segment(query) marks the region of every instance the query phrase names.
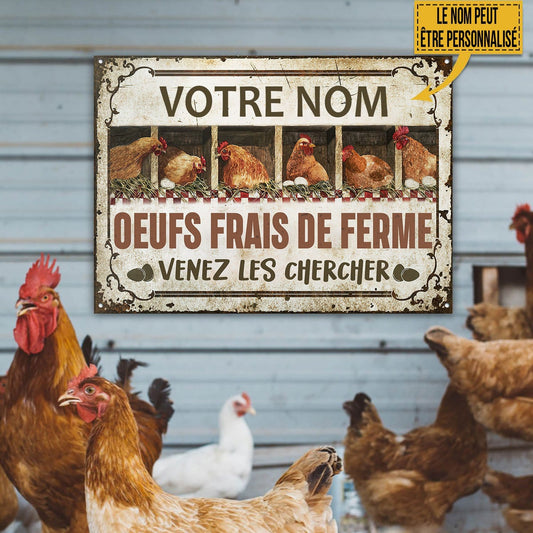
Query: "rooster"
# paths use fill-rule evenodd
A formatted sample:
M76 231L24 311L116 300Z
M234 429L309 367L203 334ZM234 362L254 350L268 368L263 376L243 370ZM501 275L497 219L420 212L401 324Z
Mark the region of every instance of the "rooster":
M342 470L341 462L332 447L325 447L312 450L299 459L278 481L273 489L262 497L244 501L216 499L185 499L165 493L150 477L141 459L134 418L125 393L120 387L102 378L92 376L97 369L90 367L69 384L68 389L58 400L60 407L74 404L91 413L93 424L87 450L86 477L87 513L92 533L124 533L134 531L138 533L205 533L209 532L226 533L252 532L257 533L333 533L337 531L330 507L331 497L326 494L331 484L333 476Z
M357 394L353 401L344 402L344 408L350 416L350 422L345 439L345 471L354 481L355 487L369 516L377 525L409 527L409 531L427 531L439 528L456 500L474 492L481 486L486 469L487 449L485 431L474 419L464 397L449 385L441 402L435 422L429 426L415 429L404 435L397 435L384 427L376 409L367 395L363 393Z
M191 155L176 147L170 146L166 151L159 159L158 172L160 181L163 186L165 179L173 184L185 185L194 182L199 174L206 171L206 163L205 158Z
M488 495L493 502L499 503L508 505L503 512L507 523L512 529L518 533L529 533L533 532L533 476L528 476L516 477L505 473L490 470L486 475L484 484L482 489L484 493Z
M120 180L135 178L141 173L142 165L145 158L151 153L158 156L165 152L167 148L167 142L161 137L158 139L154 137L143 137L127 145L117 146L109 150L109 180L122 179Z
M313 154L315 146L308 135L304 134L300 134L300 138L295 145L286 166L286 174L287 180L293 181L298 177L302 177L306 179L309 185L314 185L321 181L328 181L328 176L326 171L322 165L316 160Z
M344 179L346 184L355 188L375 189L389 186L393 179L393 174L391 168L386 162L374 155L359 155L355 150L353 146L349 145L342 150L342 159L344 163Z
M239 146L224 142L220 143L217 149L218 155L225 163L223 170L223 181L228 187L235 188L252 188L261 183L267 183L269 179L265 166L247 150Z
M244 417L247 413L255 415L250 398L245 392L240 395L233 396L224 403L219 415L220 438L218 443L201 447L182 454L176 454L159 459L154 465L153 474L154 479L165 491L186 497L235 498L245 489L251 475L253 456L253 437Z
M532 229L533 221L533 214L528 203L517 206L511 222L510 229L515 229L517 242L525 244L526 266L526 304L525 308L513 307L506 307L485 303L479 303L469 309L469 315L465 325L472 331L475 339L483 341L507 339L522 339L533 338L533 233Z
M403 126L394 131L393 140L395 141L397 149L402 150L402 165L404 181L411 180L420 184L431 186L435 185L437 181L437 157L428 150L418 141L408 136L409 132L409 127Z
M484 342L462 338L441 327L434 327L426 332L425 339L427 343L437 354L441 362L448 372L451 382L467 399L473 415L483 426L504 436L533 441L533 354L533 340L507 340Z
M36 508L46 532L87 533L84 491L84 464L89 428L71 408L57 413L56 400L71 379L87 367L73 327L55 289L60 281L60 274L54 263L42 256L28 271L24 284L20 287L17 318L14 334L18 347L8 373L7 385L0 422L0 465L22 496ZM138 433L144 441L143 434L149 434L153 444L146 442L142 445L148 449L161 448L160 420L152 431L139 427ZM147 468L151 469L154 452L150 451L145 460ZM144 411L139 415L138 422L141 427L145 415ZM85 417L86 413L78 410L80 416Z

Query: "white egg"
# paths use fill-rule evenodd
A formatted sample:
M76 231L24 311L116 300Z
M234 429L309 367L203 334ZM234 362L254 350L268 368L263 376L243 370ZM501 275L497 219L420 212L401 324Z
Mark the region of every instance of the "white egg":
M287 180L283 182L283 185L286 186L291 186L295 185L294 181L292 180Z
M419 188L420 185L416 180L412 179L406 179L404 183L406 188L414 190Z
M429 176L424 176L422 179L422 184L427 187L433 187L435 186L437 182L435 178L432 176L427 175Z
M168 179L167 178L163 178L160 183L160 186L165 189L172 189L175 187L175 183Z
M294 181L294 184L298 186L299 185L303 185L307 186L308 184L308 182L306 178L302 177L296 177Z

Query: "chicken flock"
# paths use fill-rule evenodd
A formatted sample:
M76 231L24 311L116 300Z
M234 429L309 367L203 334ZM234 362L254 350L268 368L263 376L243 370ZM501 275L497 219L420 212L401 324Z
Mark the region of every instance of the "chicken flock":
M342 460L329 444L312 449L295 462L264 496L244 501L231 501L243 491L250 477L253 459L253 438L244 416L256 413L246 392L231 397L223 404L219 417L219 442L178 455L160 456L168 423L174 412L169 383L161 377L153 381L148 392L148 402L132 391L132 373L145 364L133 359L119 359L116 379L111 381L101 376L98 351L87 336L81 346L57 291L61 276L55 262L42 256L29 269L19 291L14 337L18 347L6 375L0 377L0 528L5 528L21 514L19 507L29 501L37 513L44 533L179 532L335 533L337 529L328 492L334 476L342 470ZM509 528L519 533L533 532L533 474L518 477L488 468L487 431L529 442L533 441L533 339L524 338L520 332L492 340L463 338L442 327L434 326L423 337L448 374L449 383L432 424L398 435L385 427L371 398L361 390L342 405L350 419L345 437L344 470L352 480L372 524L377 527L400 527L409 533L439 531L456 501L481 489L492 501L505 506L502 511ZM528 317L530 266L530 206L520 205L510 223L526 250L528 275L527 302L523 317ZM476 314L476 328L481 329L481 315Z
M161 188L166 189L192 184L208 169L204 155L193 155L176 146L169 146L163 137L143 137L127 145L115 146L109 150L109 181L135 179L141 174L143 162L151 154L158 158L158 180ZM260 160L264 154L261 149L240 146L225 140L219 143L215 154L220 160L222 181L226 187L234 189L252 189L271 182L265 163ZM397 129L393 136L397 149L402 152L403 182L408 189L416 189L421 186L434 187L437 183L437 157L419 142L408 135L410 129L404 126ZM352 145L346 145L341 153L343 168L343 181L346 186L358 189L382 189L394 185L394 173L388 163L375 155L360 155ZM308 134L301 133L287 161L283 186L310 186L331 182L326 169L328 158L324 155L319 162L315 153L316 146Z

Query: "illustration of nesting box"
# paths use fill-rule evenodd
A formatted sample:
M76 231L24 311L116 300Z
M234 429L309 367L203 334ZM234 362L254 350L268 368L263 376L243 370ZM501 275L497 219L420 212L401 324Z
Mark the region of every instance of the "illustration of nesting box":
M198 174L198 179L203 180L206 184L210 184L210 178L212 165L210 156L211 144L211 127L159 127L158 134L165 139L169 149L173 147L177 148L192 156L203 157L205 161L206 171Z
M401 189L401 176L395 176L395 150L392 138L395 128L391 126L343 126L342 131L342 147L352 146L357 154L363 157L368 155L377 157L382 161L373 160L375 166L372 170L372 176L370 176L369 163L366 168L368 177L363 173L361 180L354 180L354 173L344 168L351 163L347 161L343 162L343 186L367 188L387 188L392 186ZM386 177L392 175L392 179Z
M313 155L318 163L322 165L326 171L330 184L335 187L336 165L336 128L331 126L319 126L297 127L289 126L283 128L282 153L282 170L283 182L287 179L286 171L288 162L295 146L303 134L307 136L315 146L313 150Z
M141 139L151 137L151 127L121 126L123 127L112 127L109 131L109 152L108 163L111 164L111 150L119 146L130 147L131 154L136 154L137 150L135 143L139 143ZM150 177L150 157L145 157L142 161L140 174L146 177ZM130 176L129 177L135 178L138 176ZM140 151L141 147L139 146L138 150Z
M243 149L263 164L271 182L275 181L275 127L246 127L217 127L217 144L214 150L222 143L226 142L230 145L235 145ZM224 170L226 163L222 158L218 158L218 176L217 185L224 185ZM246 167L249 163L244 156L236 162L246 170ZM215 151L215 156L218 155Z

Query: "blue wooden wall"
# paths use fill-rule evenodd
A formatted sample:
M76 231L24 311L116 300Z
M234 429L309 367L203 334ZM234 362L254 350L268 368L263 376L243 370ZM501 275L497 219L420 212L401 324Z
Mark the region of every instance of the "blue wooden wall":
M162 374L172 382L176 411L166 443L177 445L201 443L215 439L218 407L230 393L248 391L259 413L250 423L258 444L307 444L342 440L347 422L340 404L361 389L372 397L390 428L401 431L432 420L448 378L433 354L426 350L422 334L435 322L468 336L464 326L466 307L473 302L472 265L524 265L523 251L507 228L516 203L533 199L533 107L531 103L533 39L527 4L523 56L475 56L454 85L454 311L453 315L248 315L188 314L169 316L93 316L93 271L93 102L92 55L153 55L412 55L414 3L410 0L292 0L184 0L119 1L3 0L0 4L0 329L0 373L8 368L15 346L12 335L18 288L30 263L43 251L57 257L63 274L59 293L81 339L88 332L104 350L104 368L110 376L118 353L148 361L151 367L137 372L136 385L145 391L150 380ZM449 521L449 531L502 531L500 513L480 494L460 502ZM493 438L492 466L533 473L533 452L519 443Z

